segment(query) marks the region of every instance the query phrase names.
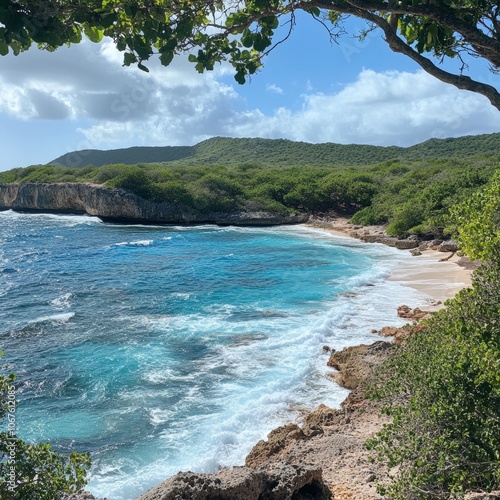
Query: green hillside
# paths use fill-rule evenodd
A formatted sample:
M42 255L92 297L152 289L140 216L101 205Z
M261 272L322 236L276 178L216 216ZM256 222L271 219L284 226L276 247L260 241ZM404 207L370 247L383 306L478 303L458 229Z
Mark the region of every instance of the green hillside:
M156 163L171 162L185 158L192 157L195 153L195 147L185 146L168 146L164 147L134 147L122 149L108 150L84 150L67 153L49 162L49 164L70 167L83 167L89 165L100 166L119 163L128 165L140 163Z
M344 145L332 143L312 144L279 139L215 138L209 139L194 146L176 147L137 147L105 151L89 150L68 153L50 162L50 164L73 167L82 167L88 165L99 166L111 164L164 163L195 166L200 165L243 165L252 163L266 166L298 166L367 165L390 160L413 161L428 159L458 157L463 158L479 154L486 155L500 153L500 133L493 134L444 139L431 139L411 147L403 148L394 146L388 147L365 145Z

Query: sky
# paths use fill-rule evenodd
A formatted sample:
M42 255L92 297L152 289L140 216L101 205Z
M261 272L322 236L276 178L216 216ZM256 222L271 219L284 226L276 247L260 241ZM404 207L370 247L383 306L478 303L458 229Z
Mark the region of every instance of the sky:
M434 137L439 138L500 132L500 113L485 97L447 85L431 77L405 56L391 52L383 40L380 31L373 31L363 43L349 35L332 44L325 28L305 14L301 14L290 38L276 47L266 59L264 67L244 86L235 83L231 66L224 64L200 76L185 56L178 56L167 69L154 59L147 62L150 73L122 66L123 54L117 51L109 39L97 44L87 41L51 53L33 48L17 56L0 56L0 170L47 163L65 153L85 149L111 149L135 146L167 146L192 145L214 136L279 138L316 143L325 142L409 146ZM500 88L500 79L477 61L472 61L469 75ZM361 25L353 21L348 27L353 34ZM456 69L451 61L444 69Z

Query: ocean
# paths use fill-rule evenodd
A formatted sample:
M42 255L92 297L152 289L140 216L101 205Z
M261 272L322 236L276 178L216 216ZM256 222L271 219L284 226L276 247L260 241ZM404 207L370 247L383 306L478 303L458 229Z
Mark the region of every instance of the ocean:
M378 244L366 244L302 226L264 228L113 225L88 216L29 214L0 211L0 348L6 353L2 361L17 373L16 387L19 403L16 414L17 435L28 440L48 442L61 451L91 451L93 464L87 489L97 496L105 496L110 500L130 500L180 470L208 472L243 463L252 446L277 426L298 419L301 413L322 403L337 407L348 393L327 378L325 344L334 349L381 339L370 330L405 323L396 314L396 307L422 297L415 291L387 279L392 269L403 264L408 257L397 250Z

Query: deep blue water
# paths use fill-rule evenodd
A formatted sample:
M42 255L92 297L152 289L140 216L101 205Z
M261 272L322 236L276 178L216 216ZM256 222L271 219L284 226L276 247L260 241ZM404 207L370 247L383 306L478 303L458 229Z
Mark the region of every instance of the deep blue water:
M27 439L48 441L61 450L90 450L94 459L89 491L112 500L130 500L178 470L213 471L221 467L242 463L251 446L276 426L297 418L297 409L311 408L321 403L338 405L347 393L325 378L327 356L322 353L323 344L339 349L347 345L377 340L370 329L397 323L395 308L416 292L384 279L401 260L401 254L387 247L368 245L300 227L274 228L165 227L109 225L91 217L17 214L10 211L0 213L0 346L5 352L5 359L18 374L17 388L20 404L17 413L18 434Z

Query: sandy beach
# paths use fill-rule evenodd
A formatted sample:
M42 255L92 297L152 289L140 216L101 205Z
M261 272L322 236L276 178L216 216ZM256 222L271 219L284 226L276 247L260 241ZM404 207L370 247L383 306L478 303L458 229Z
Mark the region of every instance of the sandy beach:
M398 282L405 286L413 288L427 296L422 303L415 303L410 306L434 310L443 307L445 301L455 296L457 292L464 288L469 287L471 283L472 270L475 266L471 265L467 259L450 252L442 252L430 249L421 250L421 255L412 255L409 250L400 250L402 256L407 256L404 267L394 270L389 280ZM337 236L355 238L358 233L346 218L339 218L325 223L317 223L307 224L307 226L323 230ZM368 226L363 228L363 234L378 235L386 234L383 226Z

